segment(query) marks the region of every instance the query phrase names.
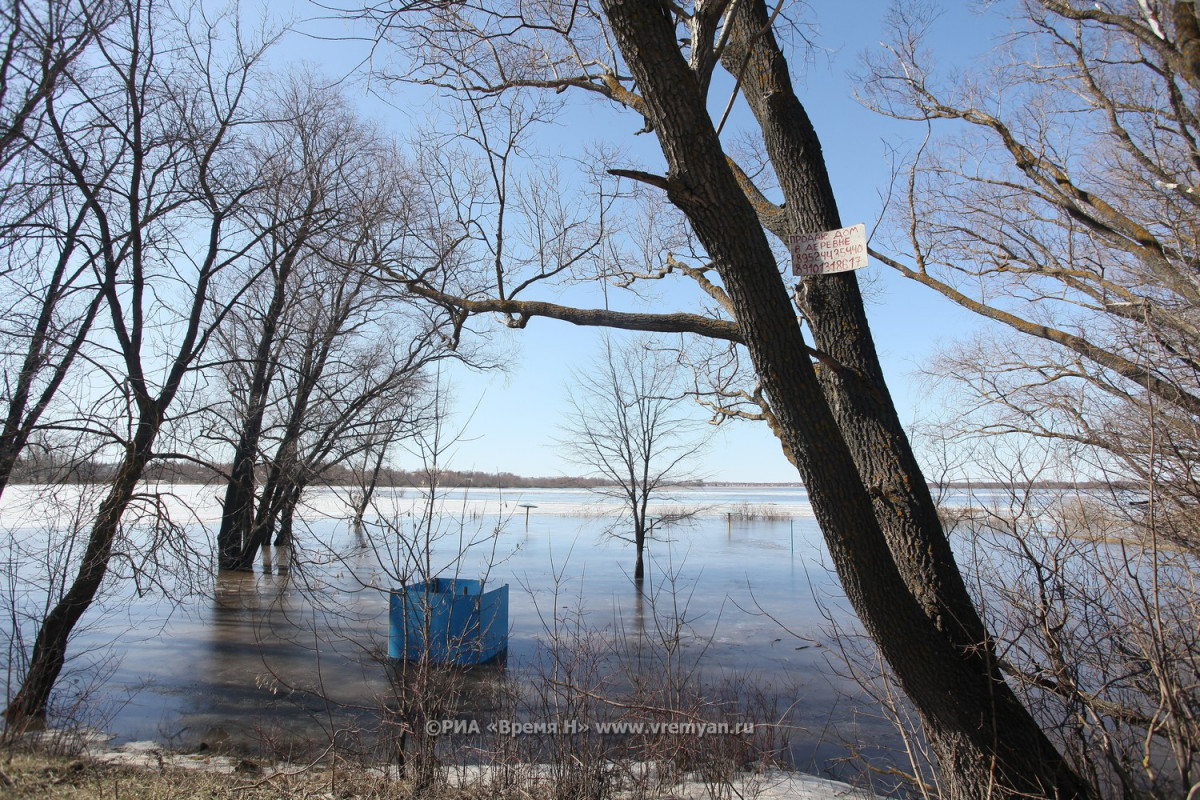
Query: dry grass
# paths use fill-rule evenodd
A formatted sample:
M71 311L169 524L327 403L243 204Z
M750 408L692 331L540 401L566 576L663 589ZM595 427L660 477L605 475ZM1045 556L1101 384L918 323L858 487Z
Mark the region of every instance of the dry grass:
M954 506L939 504L937 508L938 515L946 532L952 531L961 524L969 522L976 522L987 519L993 514L984 508L971 506Z
M0 753L0 798L25 798L41 800L155 800L202 799L273 800L287 798L360 798L367 800L410 797L405 783L387 778L378 772L344 764L335 766L325 764L305 769L283 769L268 775L260 766L244 760L231 773L199 768L165 767L155 768L107 763L87 757L69 757L29 751L6 750ZM462 798L463 793L448 788L442 793L421 792L423 797Z
M166 765L160 768L109 763L85 756L65 756L30 750L0 749L0 799L43 800L380 800L501 800L556 800L577 795L555 782L552 768L528 764L512 765L517 782L476 777L462 786L445 784L419 789L380 770L349 763L295 769L284 767L271 775L249 765L233 773ZM808 777L792 778L783 773L750 773L733 784L716 786L702 780L679 785L676 791L656 792L648 787L631 786L603 793L603 797L644 798L651 797L718 798L741 797L750 800L781 800L822 798L852 800L873 800L873 796L846 785Z
M769 521L790 519L793 515L773 503L740 503L731 507L726 513L728 519L736 521Z

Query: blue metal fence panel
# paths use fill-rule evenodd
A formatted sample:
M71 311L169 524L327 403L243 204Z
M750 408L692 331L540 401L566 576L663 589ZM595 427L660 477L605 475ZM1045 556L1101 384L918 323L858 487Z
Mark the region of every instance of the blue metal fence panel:
M482 581L459 578L438 578L391 592L389 614L390 623L389 654L390 658L414 661L427 656L434 663L464 665L482 664L497 658L508 649L508 584L484 593Z

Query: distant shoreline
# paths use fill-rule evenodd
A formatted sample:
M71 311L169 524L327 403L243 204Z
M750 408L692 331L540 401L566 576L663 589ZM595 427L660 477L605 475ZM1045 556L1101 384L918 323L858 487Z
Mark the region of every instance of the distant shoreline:
M601 479L582 476L527 477L505 472L489 473L470 471L444 470L438 477L438 486L447 489L475 488L480 489L607 489L618 485ZM1094 490L1137 491L1141 485L1131 481L1036 481L1030 484L1010 484L994 480L929 482L930 490L1009 490L1015 487L1048 490ZM203 466L196 464L163 463L147 469L146 482L208 485L223 485L228 465ZM47 474L39 470L29 470L14 476L11 485L41 485L59 483L104 483L111 468L108 464L93 462L63 473ZM662 488L666 492L673 490L736 489L780 489L805 490L802 482L696 481ZM423 488L429 485L428 476L420 471L386 470L377 483L377 488ZM312 482L311 487L352 487L358 485L352 472L342 467L333 467L319 480Z

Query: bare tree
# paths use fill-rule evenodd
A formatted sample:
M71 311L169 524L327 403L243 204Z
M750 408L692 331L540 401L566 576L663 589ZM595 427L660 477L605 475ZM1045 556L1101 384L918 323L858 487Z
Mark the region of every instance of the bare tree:
M1200 159L1197 146L1200 30L1195 3L1031 1L1004 6L1014 31L979 74L947 78L936 71L924 40L932 20L921 7L907 7L893 16L893 42L869 64L867 101L884 114L920 122L926 139L898 173L887 240L873 243L878 257L902 274L1012 331L954 346L930 367L953 384L960 417L954 429L976 446L980 431L1014 440L984 445L985 451L1037 440L1057 454L1065 477L1106 478L1109 486L1048 507L1031 499L1030 474L1009 465L1022 460L991 458L982 463L1015 487L1009 509L968 529L992 547L977 571L996 619L1006 669L1088 775L1109 792L1179 794L1196 784L1195 632L1183 620L1194 616L1194 582L1184 566L1196 556L1197 463L1200 429L1196 279ZM1006 560L1003 582L993 577Z
M275 536L275 544L290 544L291 516L304 490L331 468L356 457L360 451L380 441L380 431L415 430L427 420L424 368L446 354L438 329L413 325L411 312L364 271L345 272L340 266L307 283L312 294L293 306L297 322L284 349L294 351L280 359L275 387L278 416L264 432L262 443L274 449L263 460L265 478L255 506L253 522L234 562L224 566L247 569L257 551ZM375 324L388 315L387 330L378 330Z
M4 490L65 381L81 352L104 301L100 285L95 279L95 259L82 240L90 212L83 198L69 186L57 185L35 200L39 208L8 209L22 218L6 230L6 262L0 274L7 300L0 329L6 366L3 393L3 427L0 431L0 493Z
M116 468L85 539L76 574L40 625L21 687L4 714L11 725L20 726L45 717L51 692L63 666L69 636L105 581L127 510L141 502L156 503L135 491L149 461L160 455L159 442L178 394L185 390L212 334L236 296L214 297L214 279L252 247L255 235L236 223L239 210L258 185L257 170L246 162L245 138L250 134L252 74L267 44L234 38L227 50L221 44L221 32L235 27L227 17L210 20L182 20L165 7L141 3L124 5L120 20L97 38L98 63L84 75L72 76L69 90L49 100L47 114L56 147L48 153L67 175L90 209L86 234L104 297L107 348L92 359L99 373L114 378L108 394L94 398L95 414L80 422L116 453Z
M408 420L395 419L388 415L381 413L373 418L369 431L363 440L359 459L350 459L354 490L351 494L351 502L354 514L354 525L359 528L363 525L366 513L372 506L375 494L390 454L403 436L404 429L410 425Z
M615 174L656 187L686 216L707 260L660 272L690 276L716 313L646 313L580 308L506 292L500 284L534 287L540 275L505 276L498 261L496 278L465 293L410 272L392 270L393 279L464 314L500 313L511 327L522 327L535 315L582 324L695 334L744 344L760 386L754 398L802 476L846 594L925 723L950 797L1025 796L1091 797L1095 790L1076 774L1005 681L988 635L955 561L930 494L884 383L856 280L851 274L805 278L794 287L794 299L816 346L808 346L767 236L841 227L817 133L792 87L772 13L764 2L721 0L669 6L632 0L605 0L597 5L570 1L517 9L434 3L420 17L418 3L393 16L389 7L364 11L418 60L418 75L432 85L452 89L469 104L479 98L521 98L538 89L582 91L639 114L660 145L666 173L621 168ZM732 76L752 112L785 202L772 202L726 154L708 104L713 72L720 65Z
M248 568L258 549L276 536L277 544L289 543L292 514L304 489L328 469L358 455L361 450L394 441L400 429L421 423L424 367L454 352L445 348L441 331L453 322L442 312L415 308L411 298L394 286L381 285L374 273L375 264L429 257L432 227L423 196L396 144L353 114L335 91L314 88L312 76L295 79L283 95L277 122L262 149L262 159L278 176L253 218L263 233L258 263L247 263L245 270L261 269L263 278L248 292L221 337L228 386L232 389L232 411L226 418L237 435L218 541L221 568ZM264 476L258 492L257 472Z
M103 299L93 276L93 256L80 238L90 209L54 160L45 156L44 149L54 145L47 109L52 98L63 93L70 75L86 71L78 62L100 33L113 23L118 8L112 4L55 0L42 4L13 1L0 10L4 33L0 49L0 238L6 255L0 271L5 297L2 356L6 364L3 392L3 426L0 430L0 494L4 489L20 456L63 383L85 341Z
M423 216L422 197L410 185L410 171L394 144L352 113L335 91L316 89L310 76L294 78L280 99L278 118L259 154L275 178L252 222L263 233L260 250L243 271L262 270L263 278L247 293L221 338L234 407L229 423L237 435L218 539L221 568L244 567L284 513L298 502L300 489L323 470L355 453L342 445L376 404L390 400L394 411L411 407L422 366L446 353L436 332L445 318L414 313L401 292L380 286L367 267L383 260L407 258ZM265 494L256 499L255 467L266 461ZM274 456L262 456L267 446L275 448ZM300 440L309 436L312 450Z
M1100 471L1145 482L1173 510L1176 543L1195 548L1194 511L1199 497L1194 455L1200 445L1200 330L1197 326L1200 156L1197 148L1200 32L1194 3L1148 2L1044 2L1012 4L1014 35L983 75L954 83L935 72L923 40L931 19L918 8L895 14L893 44L869 66L867 100L884 114L923 122L928 135L895 183L889 239L874 244L877 256L901 274L1014 331L1012 338L965 346L946 356L937 370L955 376L995 417L990 429L1078 443Z
M702 437L686 406L691 405L690 397L681 390L675 359L656 348L652 340L642 338L620 347L606 336L601 355L588 371L576 371L570 393L572 412L565 423L562 443L572 459L615 486L593 490L619 498L625 510L622 519L632 524L632 540L636 548L634 580L640 584L645 575L644 549L653 524L648 515L649 502L665 490L685 478L692 459L703 445Z

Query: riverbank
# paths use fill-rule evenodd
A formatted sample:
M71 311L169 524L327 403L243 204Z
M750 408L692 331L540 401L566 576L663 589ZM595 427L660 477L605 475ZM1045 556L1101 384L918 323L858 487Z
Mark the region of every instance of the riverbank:
M0 798L19 800L161 800L235 798L239 800L273 800L287 798L360 798L367 800L410 797L485 800L513 795L497 784L497 770L453 771L441 788L417 790L396 775L394 770L344 762L328 756L311 763L266 765L234 755L171 752L152 742L133 742L114 747L99 739L88 742L77 754L69 755L29 746L10 747L0 750ZM717 787L721 797L732 787L735 796L763 800L870 800L875 796L846 784L797 773L769 772L740 775L733 786ZM702 800L714 796L701 781L689 781L656 793L617 792L613 797L638 797L650 800ZM539 777L534 766L520 765L529 775L528 786L519 787L520 797L554 796L548 772Z

